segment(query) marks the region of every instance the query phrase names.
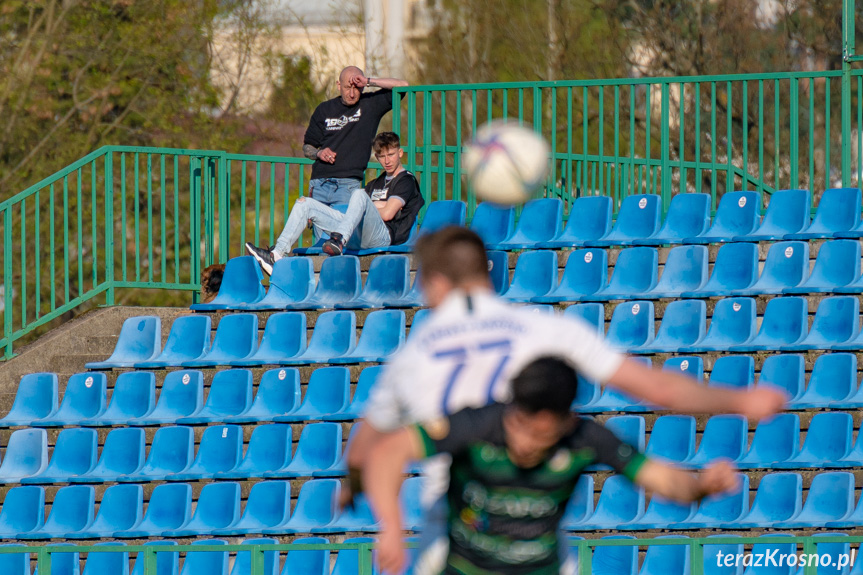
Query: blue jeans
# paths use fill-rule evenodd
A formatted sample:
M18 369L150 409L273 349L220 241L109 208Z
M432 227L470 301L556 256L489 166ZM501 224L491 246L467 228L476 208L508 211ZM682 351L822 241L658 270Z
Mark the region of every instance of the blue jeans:
M288 254L309 222L313 225L316 237L320 237L322 232L331 233L336 232L348 239L347 247L351 249L361 249L390 246L391 240L389 230L371 199L363 189L357 189L350 195L346 212L342 213L312 198L299 198L295 203L282 232L276 242L275 251L281 254Z
M336 204L348 204L352 193L361 187L361 181L353 178L318 178L309 181L309 196L318 201L328 206Z

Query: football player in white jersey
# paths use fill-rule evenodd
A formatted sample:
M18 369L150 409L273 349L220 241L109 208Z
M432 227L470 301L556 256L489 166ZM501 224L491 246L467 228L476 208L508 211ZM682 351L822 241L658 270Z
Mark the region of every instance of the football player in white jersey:
M385 434L408 424L429 421L468 407L480 407L495 401L509 400L509 378L541 355L555 355L568 358L582 375L654 405L685 413L740 413L756 421L781 411L787 399L781 391L763 387L743 391L707 386L681 374L648 367L613 350L583 322L559 316L538 314L512 306L494 294L488 273L487 256L481 239L473 232L463 227L450 227L422 237L415 247L424 295L433 312L384 370L370 397L363 424L353 438L347 454L351 484L345 492L345 501L361 489L360 470L372 446ZM430 459L425 464L426 483L423 504L427 509L447 491L447 461Z

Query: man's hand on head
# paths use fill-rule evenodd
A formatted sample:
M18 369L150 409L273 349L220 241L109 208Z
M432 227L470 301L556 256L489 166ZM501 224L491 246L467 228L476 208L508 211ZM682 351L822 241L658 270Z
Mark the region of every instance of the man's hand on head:
M351 81L354 86L361 90L365 88L365 87L369 85L369 78L364 76L361 74L357 74L352 77Z

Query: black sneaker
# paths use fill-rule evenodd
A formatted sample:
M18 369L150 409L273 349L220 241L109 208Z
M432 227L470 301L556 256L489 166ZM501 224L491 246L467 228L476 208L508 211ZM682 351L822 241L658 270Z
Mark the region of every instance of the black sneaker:
M273 266L275 261L273 256L272 247L266 248L261 248L256 246L249 242L245 242L245 246L250 255L251 255L256 259L263 269L268 275L272 275Z
M337 256L342 255L345 244L343 237L340 233L334 232L330 236L330 237L322 246L322 251L329 256Z

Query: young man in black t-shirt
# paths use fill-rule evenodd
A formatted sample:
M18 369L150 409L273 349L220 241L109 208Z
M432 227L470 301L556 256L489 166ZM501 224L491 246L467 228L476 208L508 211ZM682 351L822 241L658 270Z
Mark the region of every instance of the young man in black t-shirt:
M738 481L733 467L727 462L716 463L699 474L684 471L649 459L596 422L576 416L568 410L576 395L577 377L573 367L564 360L546 356L531 362L512 381L512 402L496 403L477 409L469 408L424 424L405 427L382 439L373 449L363 468L363 484L383 529L378 544L378 560L384 573L400 573L405 564L398 496L403 470L408 461L443 453L451 454L448 521L449 553L444 573L448 575L552 575L560 572L557 530L580 474L592 463L602 463L656 494L684 503L736 488Z
M366 188L355 190L351 195L346 212L342 213L312 198L299 198L290 213L287 222L274 247L265 249L246 242L246 250L255 257L266 272L271 273L274 262L289 254L293 246L310 221L318 236L325 232L331 235L322 248L327 255L341 255L346 248L359 249L382 247L404 243L408 238L417 216L424 203L416 178L401 165L402 151L398 135L392 132L383 132L374 138L373 145L375 156L385 169L383 174L367 184Z

